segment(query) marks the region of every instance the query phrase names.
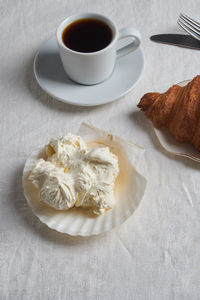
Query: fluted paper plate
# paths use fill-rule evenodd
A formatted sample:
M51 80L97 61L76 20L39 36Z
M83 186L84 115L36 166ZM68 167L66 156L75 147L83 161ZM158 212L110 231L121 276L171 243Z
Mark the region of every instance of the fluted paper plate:
M40 201L38 191L28 179L30 173L36 160L41 157L45 158L44 149L44 145L35 150L26 161L23 173L23 181L24 193L28 203L32 209L33 213L44 223L49 227L63 233L71 235L87 236L99 234L109 230L122 223L130 216L132 215L140 202L145 191L146 185L146 168L143 148L135 144L127 142L120 138L109 133L84 123L82 124L78 133L90 146L109 146L112 152L118 155L120 171L116 180L115 189L115 195L116 205L104 214L100 216L94 216L89 209L79 208L75 208L64 211L55 210Z
M164 127L160 129L153 127L154 129L155 134L159 141L161 146L168 152L175 155L180 156L182 156L191 159L195 161L200 162L200 154L191 144L187 143L181 143L177 141L173 135L169 132L167 128ZM188 80L178 83L178 85L183 86L184 86L190 82L190 80Z

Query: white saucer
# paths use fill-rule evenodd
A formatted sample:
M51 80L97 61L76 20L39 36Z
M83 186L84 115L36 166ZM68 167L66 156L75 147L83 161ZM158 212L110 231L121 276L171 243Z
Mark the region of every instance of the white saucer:
M102 83L91 86L87 86L78 84L69 79L62 66L58 50L56 38L54 36L45 42L39 50L35 57L34 64L34 73L37 81L41 88L47 92L51 96L63 102L75 105L88 106L95 106L111 102L118 99L128 93L132 89L134 88L140 78L143 71L144 63L144 58L142 50L140 48L133 52L119 59L116 64L114 71L110 78Z

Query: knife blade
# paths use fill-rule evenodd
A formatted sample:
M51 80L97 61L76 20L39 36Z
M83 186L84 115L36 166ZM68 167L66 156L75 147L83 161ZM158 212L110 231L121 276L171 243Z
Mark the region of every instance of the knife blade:
M200 41L189 35L179 34L159 34L150 37L150 40L161 43L173 45L181 47L183 47L195 49L200 49Z

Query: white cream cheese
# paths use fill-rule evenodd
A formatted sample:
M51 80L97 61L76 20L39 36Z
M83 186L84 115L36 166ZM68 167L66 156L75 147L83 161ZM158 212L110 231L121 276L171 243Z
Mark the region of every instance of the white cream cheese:
M81 207L91 207L94 213L101 214L114 206L114 186L115 180L119 172L118 161L117 156L110 152L108 147L88 149L86 144L82 138L68 133L66 136L56 139L52 139L46 147L47 160L46 161L42 159L38 160L31 173L29 178L35 186L40 192L40 197L43 202L57 209L68 209L74 206Z
M65 167L73 166L73 164L77 164L77 160L78 161L82 159L82 153L84 153L86 149L86 144L82 138L78 136L70 134L67 134L67 135L57 139L52 139L49 144L49 145L46 146L46 151L48 158L48 160L55 164L56 166L61 167Z
M64 172L64 168L58 168L50 162L41 159L37 161L37 162L29 177L33 184L39 189L40 193L40 199L45 203L59 210L68 209L74 206L76 199L76 193L74 187L74 178L70 173L66 174Z

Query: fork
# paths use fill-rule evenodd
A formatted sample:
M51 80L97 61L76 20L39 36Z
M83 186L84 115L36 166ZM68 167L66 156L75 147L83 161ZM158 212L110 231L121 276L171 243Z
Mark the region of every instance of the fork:
M200 40L200 23L191 18L186 15L181 13L177 22L183 29L195 38L195 39Z

